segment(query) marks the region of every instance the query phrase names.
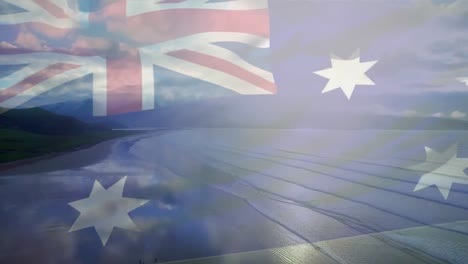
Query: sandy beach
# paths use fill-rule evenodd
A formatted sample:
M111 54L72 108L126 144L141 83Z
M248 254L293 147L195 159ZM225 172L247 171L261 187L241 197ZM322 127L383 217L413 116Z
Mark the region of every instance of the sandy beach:
M150 262L157 258L159 263L198 259L196 263L260 263L264 260L273 263L308 263L311 259L323 263L463 263L468 257L468 231L466 221L468 217L467 192L465 186L455 185L450 196L446 201L434 187L418 192L412 191L421 173L405 169L406 165L424 161L424 149L418 141L445 145L447 132L391 131L259 130L253 129L194 129L157 132L130 136L100 143L94 146L0 172L0 233L0 262L11 263L126 263ZM131 199L145 199L146 203L127 214L138 230L113 227L108 243L103 244L93 225L72 232L71 227L81 214L69 204L89 197L98 182L106 190L124 179L121 196ZM115 210L98 210L97 214L104 219L115 217ZM466 131L449 132L453 138L466 138ZM398 137L400 144L386 144L392 151L380 148L387 142L394 143ZM388 157L388 153L398 153L398 157ZM339 144L341 149L329 147ZM451 167L445 173L454 173Z

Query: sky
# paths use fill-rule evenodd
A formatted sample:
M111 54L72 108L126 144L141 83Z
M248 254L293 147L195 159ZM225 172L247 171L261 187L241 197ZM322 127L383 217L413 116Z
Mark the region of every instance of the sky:
M280 22L273 19L272 28L277 27L279 32L288 32L272 38L273 58L277 63L275 75L279 87L287 86L287 89L297 89L299 93L314 92L324 86L327 80L310 72L330 67L330 53L345 58L353 54L356 50L360 50L361 61L379 61L366 74L375 82L375 86L365 86L357 87L350 101L346 102L339 91L330 92L337 96L330 104L337 105L357 104L372 111L407 114L429 114L441 113L447 116L454 111L466 112L465 102L467 86L456 79L468 75L468 32L468 2L463 1L303 1L296 5L299 1L276 1L271 8L280 10L283 18Z
M269 0L270 48L253 48L245 44L224 42L215 44L235 52L248 62L273 73L277 89L277 96L284 97L284 105L293 104L296 98L307 98L314 107L327 111L331 109L351 110L383 114L467 118L468 108L468 86L458 79L468 76L468 2L463 0L340 1L310 0ZM198 25L199 21L177 20L171 17L162 17L151 29L140 24L124 25L111 10L101 11L113 1L89 1L81 0L74 7L75 1L68 0L67 5L81 14L104 13L79 30L54 30L42 24L14 26L0 24L0 54L10 54L14 49L31 52L58 51L75 55L90 54L110 58L131 52L135 47L142 47L191 25ZM231 95L236 93L212 83L163 68L154 66L154 95L157 106L164 106L179 102ZM347 98L341 88L321 93L329 80L315 73L331 67L331 58L346 60L359 57L361 63L377 61L364 73L375 85L356 85L351 97ZM90 97L90 77L81 75L79 79L46 93L48 101L57 101L69 99L71 94L74 99ZM22 10L0 0L0 15L14 13ZM0 66L0 87L9 84L5 79L13 70L11 66ZM78 20L83 24L82 18L78 16Z

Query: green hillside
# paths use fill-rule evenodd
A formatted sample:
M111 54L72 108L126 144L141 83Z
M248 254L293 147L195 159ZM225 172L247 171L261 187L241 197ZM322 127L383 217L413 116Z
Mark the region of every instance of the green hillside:
M54 114L42 109L37 108L27 109L10 110L0 114L0 163L8 162L67 151L98 143L105 140L119 137L129 135L131 132L118 131L114 131L109 128L101 126L87 124L73 118Z
M78 134L89 131L99 129L101 128L90 125L71 117L55 114L40 108L30 108L28 109L12 109L5 112L5 108L0 110L4 112L0 114L0 129L17 129L34 133L47 134Z

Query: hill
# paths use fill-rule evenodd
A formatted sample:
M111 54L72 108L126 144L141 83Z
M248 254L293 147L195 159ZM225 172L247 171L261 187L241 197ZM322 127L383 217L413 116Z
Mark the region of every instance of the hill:
M431 117L378 115L370 113L354 112L344 108L339 109L335 107L325 108L313 105L304 98L296 98L290 99L276 95L274 96L243 96L213 99L180 104L152 110L105 117L93 117L90 101L78 102L73 105L51 105L46 107L56 112L74 116L92 123L97 122L105 122L116 124L123 124L128 127L166 127L170 128L191 127L225 127L248 128L301 128L324 129L397 129L462 130L468 129L468 122L463 120ZM87 110L76 112L72 109L85 109Z
M2 114L0 114L0 129L16 129L29 132L43 134L79 134L88 131L103 129L94 125L90 125L69 116L55 114L40 108L31 108L27 109L13 109L6 111L4 108Z
M28 158L72 150L95 144L105 140L127 135L131 132L114 131L102 125L88 124L72 117L55 114L40 108L31 108L29 109L13 109L6 111L3 108L0 117L0 163L3 163Z

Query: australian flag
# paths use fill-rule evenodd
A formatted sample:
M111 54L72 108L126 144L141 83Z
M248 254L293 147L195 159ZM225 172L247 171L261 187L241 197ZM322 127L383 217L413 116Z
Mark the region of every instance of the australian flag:
M16 122L14 112L18 108L45 111L83 122L127 129L129 134L80 149L0 165L0 263L468 263L468 196L467 101L468 67L468 3L463 0L365 1L279 0L0 0L0 123L0 159L8 153L18 153L26 142L11 138L12 133L37 143L47 136L52 144L64 139L64 135L21 130L24 122Z
M15 66L16 72L4 77L0 97L2 107L14 108L60 85L91 74L93 80L93 103L93 115L104 115L154 109L155 84L160 75L154 75L154 65L211 83L240 94L273 94L276 90L272 74L248 62L236 53L216 44L226 42L238 43L255 48L268 48L270 32L267 0L251 1L241 0L222 2L202 1L146 1L132 0L112 1L91 12L83 12L80 8L80 1L4 1L15 6L3 8L19 12L0 14L0 24L6 35L14 35L16 39L12 42L2 41L1 64Z

